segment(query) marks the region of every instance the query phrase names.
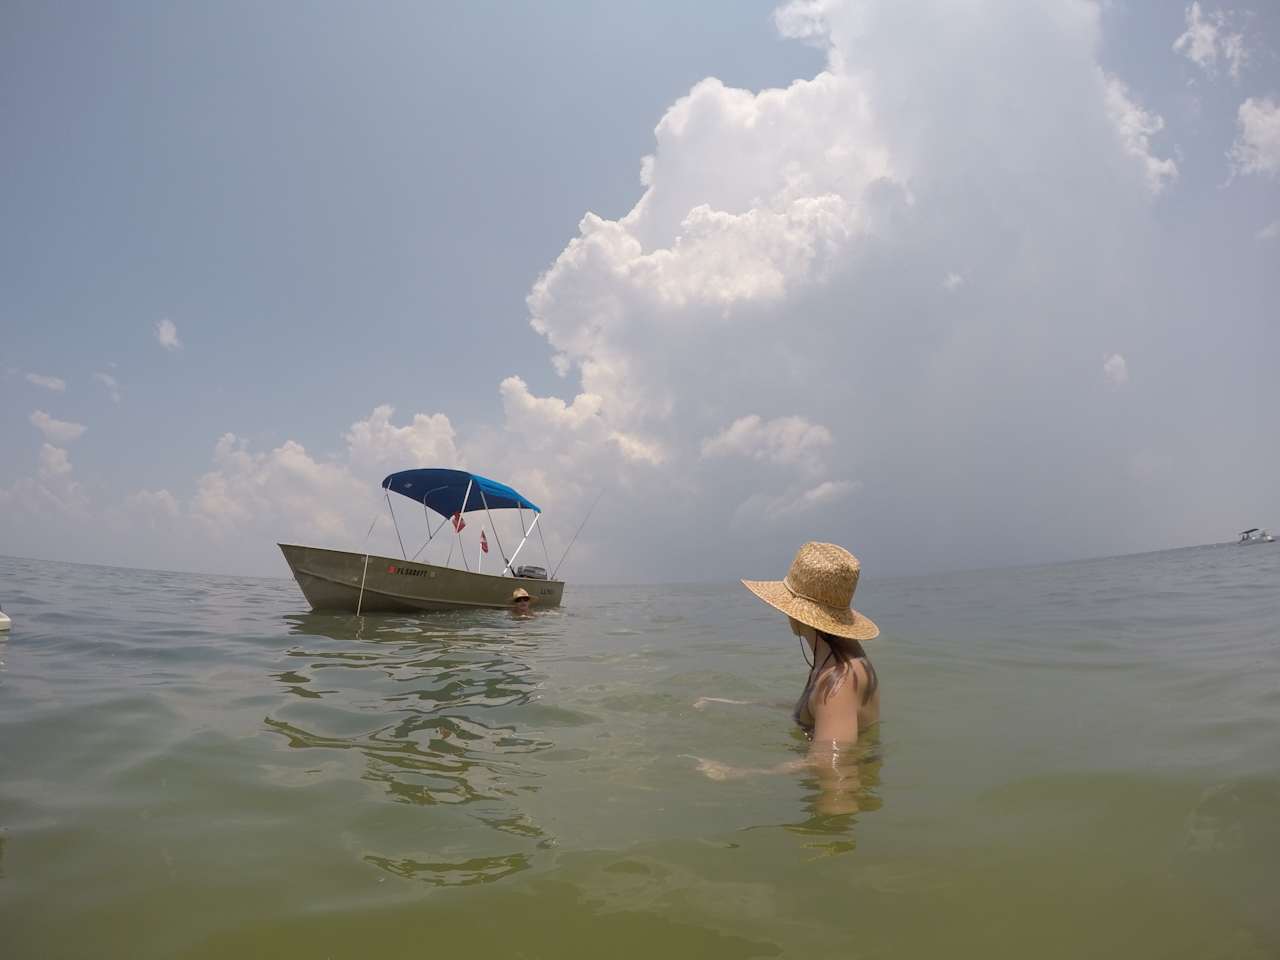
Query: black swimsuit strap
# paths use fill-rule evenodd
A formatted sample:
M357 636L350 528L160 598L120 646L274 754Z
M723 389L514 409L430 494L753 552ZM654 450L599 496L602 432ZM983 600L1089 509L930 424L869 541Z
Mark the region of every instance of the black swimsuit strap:
M812 713L809 705L815 680L831 659L833 654L830 650L820 665L814 663L811 668L801 695L793 711L793 720L807 732L812 732L814 726ZM804 718L808 714L808 723Z
M834 657L834 653L830 650L820 665L816 665L811 669L805 690L806 696L810 693L815 680L825 668L830 660Z

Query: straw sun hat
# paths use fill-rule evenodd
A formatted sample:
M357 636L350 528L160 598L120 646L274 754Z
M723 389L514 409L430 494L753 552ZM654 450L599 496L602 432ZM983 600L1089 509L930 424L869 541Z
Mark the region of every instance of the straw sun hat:
M799 549L786 577L780 581L741 581L745 586L765 602L798 621L830 635L857 640L869 640L878 636L880 630L873 621L851 607L860 574L860 563L850 552L834 544L808 541Z

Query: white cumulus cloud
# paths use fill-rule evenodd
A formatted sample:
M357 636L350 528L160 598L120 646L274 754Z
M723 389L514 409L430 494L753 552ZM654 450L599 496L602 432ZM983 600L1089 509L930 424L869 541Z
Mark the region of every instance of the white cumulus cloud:
M35 514L51 512L75 518L83 518L88 507L88 499L79 482L74 479L71 461L66 450L46 442L41 444L35 475L21 477L9 488L0 487L0 504L15 504L23 511Z
M1220 10L1205 14L1198 2L1194 2L1187 8L1185 17L1186 29L1174 42L1173 49L1204 70L1211 76L1217 73L1221 62L1233 80L1239 81L1241 70L1248 58L1244 33L1231 29L1235 17L1229 12Z
M1104 356L1102 367L1104 375L1111 384L1118 386L1127 383L1129 378L1127 363L1124 357L1116 352Z
M70 475L72 468L67 451L46 443L41 446L39 465L39 475L48 478L64 478Z
M344 435L345 450L337 457L317 457L296 441L288 440L269 450L255 451L246 439L227 432L215 443L211 467L200 479L190 499L175 498L172 510L169 491L135 493L135 506L147 507L155 517L193 523L195 531L224 543L251 534L344 548L362 544L371 518L378 514L382 502L381 479L394 470L423 466L458 467L464 462L454 443L454 429L445 415L417 414L402 426L393 422L393 407L381 404L365 418L350 425ZM391 548L385 538L380 545L385 551Z
M25 379L32 384L57 392L63 392L66 388L66 381L57 377L38 374L33 372L30 372L25 375Z
M857 491L858 483L850 481L825 480L811 487L797 486L777 494L754 494L738 505L733 516L734 523L740 528L748 528L753 525L774 524L808 514L814 514L833 507Z
M121 397L118 380L112 375L102 372L94 372L93 377L94 381L103 385L114 403L120 403Z
M1238 134L1230 153L1235 171L1239 173L1264 175L1274 177L1280 174L1280 103L1270 98L1257 98L1249 97L1239 107L1237 117Z
M154 334L158 342L166 349L172 351L181 349L182 345L177 333L176 325L169 318L163 318L154 325Z
M30 422L43 433L47 440L57 443L66 443L78 439L87 429L85 425L73 422L58 420L41 410L36 410L30 416Z
M568 474L582 468L638 494L648 488L638 472L660 464L693 509L701 490L740 489L753 508L829 502L858 488L859 444L897 452L899 440L881 421L973 416L974 379L996 392L1010 374L984 367L1017 348L1023 366L1057 363L1053 347L1087 332L1067 311L1090 312L1079 277L1112 275L1122 248L1107 249L1145 216L1144 204L1178 177L1177 165L1157 148L1165 121L1097 63L1099 16L1092 3L980 2L964 9L945 4L823 2L787 4L777 15L782 30L826 50L827 69L782 89L748 92L705 79L672 105L656 126L654 151L642 164L641 198L616 221L591 213L528 296L532 324L554 350L556 372L578 380L572 399L534 396L519 377L503 382L505 427L525 437L552 437L550 462ZM958 255L1004 263L1001 297L987 304L977 297L963 337L936 332L925 290L958 289L964 276L937 264ZM804 489L775 468L798 456L784 442L796 396L812 398L813 452L822 466ZM731 450L763 466L744 478ZM662 457L638 457L621 436ZM935 424L915 438L949 435ZM756 410L755 419L741 418L744 399ZM1097 245L1098 225L1105 223L1110 240ZM903 343L927 343L931 348L904 352ZM928 70L916 59L929 48Z
M781 464L798 464L831 446L832 438L829 429L799 416L780 417L767 421L753 414L737 419L720 433L703 441L700 449L704 457L739 456Z
M192 515L218 537L246 527L273 527L281 532L324 541L356 535L351 506L369 503L370 488L358 483L345 464L316 460L298 443L289 440L269 452L253 453L244 440L228 432L220 438L214 449L213 468L201 478L191 506Z
M606 418L601 415L603 403L599 395L587 393L578 394L570 404L556 397L537 397L530 392L526 383L517 375L503 380L499 387L508 430L539 443L559 441L563 449L562 462L570 463L589 458L601 448L612 449L625 460L657 465L662 463L667 456L660 444L610 427Z
M397 427L390 421L395 409L388 405L377 406L367 419L354 423L345 434L350 462L364 468L388 468L392 470L422 465L457 467L462 465L455 443L455 432L447 416L440 414L430 415L417 413L406 426Z
M170 530L169 523L181 516L181 508L176 497L166 489L156 490L142 489L126 497L123 516L127 519L138 518L151 530Z
M589 212L526 297L531 325L547 342L560 389L541 395L528 371L512 369L497 386L502 419L457 432L442 411L396 420L388 407L351 426L340 454L325 458L290 440L261 451L233 434L222 438L194 494L179 496L179 523L194 522L225 537L289 537L349 548L362 542L383 474L402 466L463 464L515 485L570 529L599 489L609 497L574 551L595 578L732 577L740 563L766 570L791 558L797 537L835 540L904 567L932 558L955 565L1002 559L988 545L1006 534L1019 549L1030 526L1059 552L1098 552L1083 541L1117 525L1072 523L1082 490L1095 490L1098 430L1082 429L1094 389L1064 357L1093 357L1096 343L1130 343L1151 302L1132 267L1150 248L1153 197L1178 176L1163 147L1163 121L1134 89L1102 71L1100 6L1081 0L804 0L777 12L781 30L824 51L824 69L779 89L743 90L711 77L698 82L659 116L632 207L616 219ZM999 281L969 284L939 310L940 295L964 280L955 263ZM747 517L787 518L765 538ZM1045 496L1061 498L1062 510L1044 511ZM735 570L713 566L732 554ZM903 535L916 524L929 536Z
M1178 177L1177 165L1172 159L1156 157L1152 152L1151 137L1163 130L1165 120L1157 114L1145 111L1134 101L1128 87L1116 78L1100 72L1104 80L1107 110L1126 152L1144 168L1148 187L1153 194L1159 193Z
M1265 226L1258 231L1256 235L1257 239L1261 241L1268 241L1273 240L1280 236L1280 220L1276 220Z

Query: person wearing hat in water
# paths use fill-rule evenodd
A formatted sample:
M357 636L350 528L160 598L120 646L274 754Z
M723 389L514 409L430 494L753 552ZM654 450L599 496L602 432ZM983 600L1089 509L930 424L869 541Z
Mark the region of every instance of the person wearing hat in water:
M800 547L785 578L780 581L741 581L760 599L787 615L792 633L799 638L809 670L803 691L793 710L793 718L812 740L808 757L763 769L735 768L721 762L694 756L700 771L715 781L752 775L796 772L806 769L816 771L821 787L816 809L822 814L856 813L862 787L854 755L842 759L841 750L857 742L860 733L880 720L880 681L861 643L879 636L877 624L851 606L860 573L860 563L850 552L832 543L809 542ZM694 707L706 702L744 703L720 698L702 698Z
M513 591L511 602L511 608L513 616L521 618L530 616L531 598L528 592L522 588L518 588Z
M860 731L879 721L880 703L878 676L861 643L879 636L877 624L851 606L860 575L860 562L848 551L832 543L808 542L799 549L785 579L778 581L741 581L757 597L788 616L792 633L800 639L810 669L805 686L792 714L796 722L811 738L815 748L831 749L856 742Z

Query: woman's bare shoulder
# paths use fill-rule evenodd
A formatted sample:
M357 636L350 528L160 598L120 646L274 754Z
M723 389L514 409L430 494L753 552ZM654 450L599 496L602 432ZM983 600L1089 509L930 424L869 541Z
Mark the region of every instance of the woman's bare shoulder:
M814 722L813 739L815 743L826 742L848 743L856 741L858 732L858 712L859 702L857 688L849 671L844 676L837 678L833 685L824 690L818 690L811 700Z

